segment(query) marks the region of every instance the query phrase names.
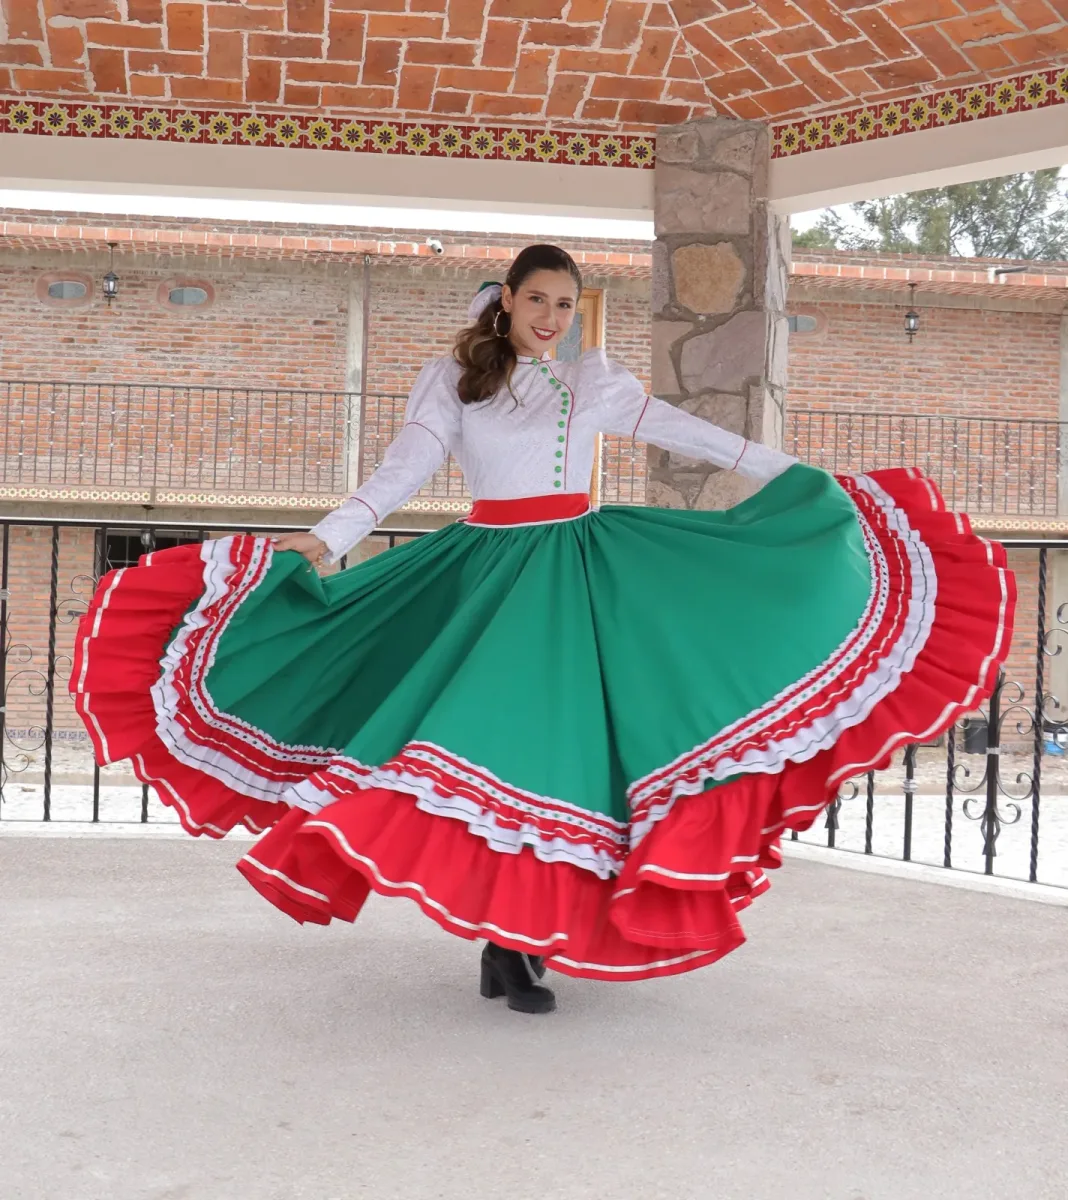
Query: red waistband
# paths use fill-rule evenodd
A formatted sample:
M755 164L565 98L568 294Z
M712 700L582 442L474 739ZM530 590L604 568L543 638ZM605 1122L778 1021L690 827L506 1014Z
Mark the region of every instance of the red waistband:
M573 519L583 516L591 509L590 495L583 493L569 493L500 500L476 500L465 523L474 525L495 526L509 526L546 523Z

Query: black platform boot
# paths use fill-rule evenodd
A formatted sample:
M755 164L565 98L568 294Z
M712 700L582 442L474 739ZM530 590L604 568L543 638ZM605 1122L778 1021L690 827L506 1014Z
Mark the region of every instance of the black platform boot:
M505 994L510 1009L527 1013L547 1013L555 1010L555 996L549 988L538 985L535 981L538 977L528 955L518 951L509 950L488 942L483 951L481 961L481 996L492 999Z

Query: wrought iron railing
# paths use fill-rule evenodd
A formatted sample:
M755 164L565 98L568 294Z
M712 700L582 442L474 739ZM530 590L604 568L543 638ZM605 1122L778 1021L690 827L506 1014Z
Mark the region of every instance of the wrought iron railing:
M889 770L863 776L845 785L826 815L799 840L868 856L893 858L1068 887L1068 661L1068 606L1054 589L1054 557L1068 558L1068 541L1009 541L1012 554L1025 551L1038 561L1036 591L1017 614L1017 644L1037 647L1028 659L1015 651L1013 675L1003 680L990 703L951 729L938 745L914 747L898 755ZM216 525L208 531L168 523L61 521L0 517L0 776L0 821L171 822L174 816L123 766L95 767L90 746L66 691L76 621L85 609L96 579L105 569L133 561L141 550L235 531L274 532L284 527ZM361 559L420 533L412 530L374 533L360 548Z
M108 570L133 564L143 552L235 532L275 534L306 528L302 525L238 525L219 523L206 530L169 522L154 524L131 521L104 523L81 519L58 521L0 517L0 821L89 821L93 823L168 820L171 816L146 787L135 782L127 766L97 767L67 688L77 621L86 610L97 580ZM393 529L373 532L358 548L360 560L422 535L426 531Z
M359 469L361 396L343 392L140 384L0 381L0 405L5 417L0 429L0 482L23 485L171 490L187 492L257 492L337 495L357 480Z
M1068 559L1068 539L1006 539L1003 544L1012 551L1038 551L1033 596L1017 609L1016 640L1024 646L1035 646L1029 669L1017 669L1015 677L1002 671L988 703L953 727L935 746L911 746L899 753L891 770L869 773L846 783L818 826L793 839L871 856L888 857L952 869L962 867L993 875L1068 887L1068 603L1054 591L1054 555Z
M1055 421L856 411L788 410L784 441L787 451L814 465L845 474L898 466L918 467L938 482L950 509L975 514L1037 516L1068 515L1068 481L1064 477L1068 462L1068 424Z
M397 393L106 383L0 381L0 495L59 489L107 490L106 498L142 503L226 503L230 497L244 497L260 507L288 506L285 497L322 498L327 504L350 492L376 468L402 424L406 397ZM918 466L938 481L951 508L979 515L1068 516L1068 422L793 408L786 414L785 447L806 461L843 474L889 466ZM644 447L627 440L605 438L599 498L604 502L644 503L646 478ZM422 491L413 506L459 511L469 501L459 468L450 460Z
M105 499L145 503L224 503L235 496L258 507L285 506L286 497L323 498L326 505L349 493L375 470L403 424L407 396L395 393L108 383L0 381L0 485L17 489L106 491ZM643 503L645 494L645 449L626 439L608 438L604 448L600 497L604 502ZM450 458L409 507L461 512L470 502L459 467Z
M0 381L0 483L25 488L107 489L111 493L148 493L152 499L208 500L238 495L270 498L290 496L336 498L353 490L377 465L402 423L406 396L391 393L136 384ZM461 476L452 464L446 464L420 494L424 499L461 500L465 495Z

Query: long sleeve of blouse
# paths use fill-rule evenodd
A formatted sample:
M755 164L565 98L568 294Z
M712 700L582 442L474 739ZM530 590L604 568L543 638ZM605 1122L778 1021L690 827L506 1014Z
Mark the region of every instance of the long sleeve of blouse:
M402 505L428 482L454 448L459 426L459 398L455 399L455 412L442 399L456 392L449 379L450 363L444 358L426 364L415 382L406 408L404 426L388 448L378 469L351 497L310 530L328 546L325 563L334 563L372 531L384 517Z
M607 359L602 351L590 351L575 362L550 362L521 357L515 369L511 390L478 404L462 405L456 391L460 367L453 359L436 359L425 366L416 381L405 413L405 424L375 473L353 496L311 530L327 544L326 562L335 562L420 489L452 453L460 465L474 499L505 499L588 490L599 432L633 438L764 481L783 473L797 460L765 445L754 443L651 396L632 373Z
M640 381L623 367L605 358L602 351L593 351L587 356L594 375L599 378L599 393L603 405L602 432L624 436L728 469L755 480L765 482L783 473L799 460L775 448L751 441L646 393Z

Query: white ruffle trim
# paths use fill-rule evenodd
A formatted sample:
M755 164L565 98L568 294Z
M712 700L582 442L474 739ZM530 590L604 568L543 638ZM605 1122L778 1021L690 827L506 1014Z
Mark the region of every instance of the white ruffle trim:
M524 824L515 829L500 826L495 814L473 799L457 796L444 796L436 792L430 780L404 772L376 769L353 777L360 786L383 788L411 795L419 809L435 816L463 820L473 835L483 838L491 849L503 853L517 854L528 846L540 861L548 863L566 862L594 873L601 879L608 879L621 870L624 856L593 847L587 842L557 837L547 838L532 825ZM284 797L288 802L315 814L334 802L334 796L307 780L292 788ZM331 774L345 773L332 764Z
M597 835L621 843L618 855L577 839L590 835L577 808L574 819L554 810L553 819L576 825L576 840L543 837L532 823L514 829L501 827L494 814L473 798L439 795L429 779L387 767L367 768L335 750L310 746L279 746L267 734L233 716L216 711L202 683L215 655L199 645L192 673L202 681L199 694L195 688L188 697L205 724L283 763L301 763L313 771L327 767L363 786L382 787L410 794L424 812L465 821L470 831L500 853L518 853L528 845L542 862L566 861L606 878L620 870L628 841L631 849L670 811L677 797L702 792L708 780L721 781L744 773L780 773L788 762L805 762L834 744L844 731L863 722L914 665L929 636L934 617L937 581L932 555L888 494L869 477L857 477L856 483L878 502L909 558L913 583L903 633L874 672L829 714L760 750L718 759L714 770L699 771L695 779L678 779L668 798L630 826L628 838L624 825L599 816L620 831L598 828ZM163 674L152 690L157 714L157 732L175 758L250 798L301 807L315 814L333 801L330 793L306 779L296 784L267 777L249 765L236 761L231 750L191 741L177 718L178 696L173 677L187 652L190 633L208 624L204 612L228 593L236 568L230 563L230 538L204 543L205 591L196 607L187 614L163 661ZM632 805L645 793L663 787L671 772L663 767L627 789ZM528 803L536 817L539 798L556 807L575 808L566 801L529 794ZM522 809L514 794L522 790L508 784L508 806ZM693 758L692 751L679 757L680 775L693 769L684 764ZM268 563L257 557L246 570L251 574ZM256 589L257 581L241 589L240 601ZM851 764L849 774L859 773L872 764ZM487 786L486 772L479 767L479 786ZM814 812L826 806L821 798L809 808ZM271 554L270 544L263 542L261 554ZM238 601L222 619L224 628ZM782 714L772 711L762 725ZM457 757L441 748L449 761Z
M903 676L911 670L928 639L934 621L938 579L930 550L912 529L903 510L868 476L855 477L856 484L877 502L909 558L912 587L902 633L873 672L829 713L814 719L791 736L771 741L761 749L750 749L736 757L717 749L714 768L699 768L696 777L677 779L668 797L631 826L631 845L635 847L656 823L665 817L679 796L700 794L708 781L720 782L744 774L780 774L789 762L804 763L835 744L845 731L862 723L883 700L898 687ZM645 780L639 780L627 790L633 809L645 795L661 790L671 779L671 769L660 768ZM694 749L677 758L679 776L691 774ZM771 709L756 728L776 723L788 710ZM813 812L826 806L821 799L812 808ZM834 669L837 674L847 665L845 660ZM818 668L811 677L819 677L826 668ZM827 674L822 683L834 678ZM871 537L868 545L878 545ZM748 724L748 717L738 724Z

